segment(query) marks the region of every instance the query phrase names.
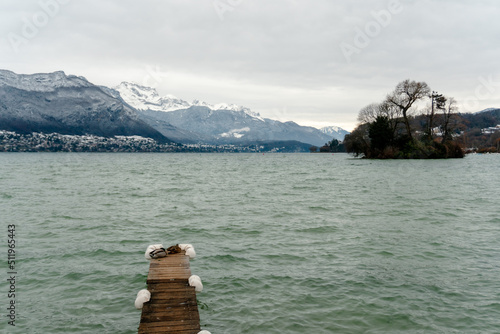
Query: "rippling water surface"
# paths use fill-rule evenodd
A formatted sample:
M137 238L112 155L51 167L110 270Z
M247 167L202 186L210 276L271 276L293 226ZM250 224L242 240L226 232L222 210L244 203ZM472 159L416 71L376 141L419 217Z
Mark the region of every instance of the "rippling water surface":
M133 305L137 291L145 287L148 265L143 254L149 244L160 242L167 246L177 243L193 243L199 256L191 262L192 272L202 277L205 291L198 295L202 327L214 333L499 333L500 326L500 219L498 199L500 192L500 155L473 155L461 160L431 161L373 161L354 159L342 154L202 154L0 154L0 202L2 229L2 313L0 331L10 333L136 333L141 313ZM7 290L6 244L8 224L15 224L17 235L16 328L7 325Z

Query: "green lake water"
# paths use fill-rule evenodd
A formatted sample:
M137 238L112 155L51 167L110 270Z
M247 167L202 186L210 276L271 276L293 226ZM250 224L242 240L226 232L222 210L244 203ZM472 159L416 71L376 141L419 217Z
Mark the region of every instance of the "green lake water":
M472 155L456 160L399 161L375 161L354 159L344 154L17 154L4 153L0 156L1 274L1 333L137 333L141 313L133 307L136 293L144 287L149 265L143 255L149 244L192 243L198 256L190 262L192 271L203 279L204 290L198 297L202 327L213 334L324 333L500 333L500 155ZM15 225L16 327L8 325L9 289L7 259L8 225Z

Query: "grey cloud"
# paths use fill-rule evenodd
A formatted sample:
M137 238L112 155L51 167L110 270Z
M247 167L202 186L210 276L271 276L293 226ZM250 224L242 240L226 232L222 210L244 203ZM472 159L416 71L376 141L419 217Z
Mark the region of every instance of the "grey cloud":
M366 0L349 1L249 0L234 1L222 0L121 1L73 0L61 6L59 12L27 43L14 52L6 38L10 32L20 32L25 17L29 19L41 9L39 1L5 1L0 4L1 67L18 72L41 72L61 69L71 73L86 76L97 84L116 84L121 72L124 80L140 80L145 67L160 67L167 73L185 74L193 79L191 87L203 88L203 92L192 91L191 95L219 98L226 93L227 99L238 98L227 102L245 104L259 112L287 106L286 91L299 92L292 100L299 105L308 105L308 100L318 92L343 91L332 100L325 95L315 101L314 115L295 112L293 106L289 106L290 118L304 119L309 115L312 122L348 123L354 125L358 110L380 93L380 98L398 82L409 77L437 85L440 89L467 96L472 94L478 77L493 74L500 47L497 42L499 7L494 1L400 1L403 10L391 17L390 22L369 38L368 45L358 49L348 62L340 46L343 42L353 46L357 32L376 22L373 13L388 10L391 0L370 1ZM160 84L158 88L162 93L190 92L188 83L173 80L173 74L167 86ZM221 15L214 7L218 2L230 7ZM217 83L212 90L209 84L199 84L208 78ZM500 103L493 97L483 104ZM276 100L271 98L276 88ZM40 0L45 3L59 0ZM265 87L260 91L254 87Z

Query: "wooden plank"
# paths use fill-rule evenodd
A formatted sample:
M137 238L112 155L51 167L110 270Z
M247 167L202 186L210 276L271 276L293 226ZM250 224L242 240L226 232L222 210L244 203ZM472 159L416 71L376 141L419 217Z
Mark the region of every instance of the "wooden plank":
M167 264L175 266L180 265L189 265L189 256L186 255L182 253L178 253L180 254L171 254L166 257L155 259L151 259L150 262L150 267L153 268L158 267L162 267L164 263L169 263Z
M153 283L148 286L149 291L153 292L154 291L163 291L167 289L169 290L167 291L185 291L192 290L195 288L188 285L188 281L184 280L180 281L168 282L168 286L163 283L159 283L155 284Z
M188 279L191 275L189 259L184 253L170 255L164 258L151 260L147 279L148 289L151 293L151 300L143 305L141 320L138 331L139 334L158 334L162 333L175 334L196 334L200 331L199 316L195 288L188 285Z
M189 321L174 321L176 322L168 321L165 321L161 322L156 322L144 324L143 329L152 328L156 328L166 330L194 330L198 328L199 328L199 324L197 322Z
M150 266L150 270L152 271L159 270L165 270L165 268L189 268L189 263L173 263L166 260L163 261L159 260L151 260L154 261L157 263L155 266Z
M166 333L171 334L198 334L199 330L197 329L188 329L182 330L174 329L167 331L160 327L155 327L151 328L139 329L138 333L141 334L162 334Z
M180 282L187 282L188 280L188 278L182 278L178 277L176 278L168 279L160 277L159 278L153 279L147 279L146 283L149 284L164 283L169 282L173 283Z
M173 313L169 313L165 312L164 314L159 313L147 315L143 315L140 320L145 323L155 322L168 321L179 321L178 319L178 315ZM186 321L191 320L195 321L199 321L195 313L189 313L193 315L191 318L186 318L182 320Z
M148 328L144 330L139 330L138 334L162 334L166 333L171 334L196 334L200 331L197 329L193 330L188 329L184 330L174 330L167 332L166 332L161 328Z
M191 274L191 272L190 268L185 268L179 267L181 268L172 268L169 270L151 270L148 275L149 278L155 278L158 276L166 276L179 275L186 275Z
M187 300L191 301L194 299L189 295L185 294L181 293L183 294L168 294L157 297L156 297L149 302L149 305L158 304L162 304L164 305L178 302L180 303Z
M178 280L183 279L188 280L191 275L191 272L188 268L187 270L177 271L175 270L169 273L159 273L150 275L149 274L147 279L150 280L166 280L164 281Z
M139 330L143 330L150 329L154 328L158 330L165 330L166 325L170 327L175 327L176 330L197 329L199 333L199 321L195 319L187 320L180 322L177 320L168 319L164 320L163 318L155 322L143 323L139 329ZM170 330L174 330L174 329L170 328ZM174 324L176 325L171 325L171 323Z

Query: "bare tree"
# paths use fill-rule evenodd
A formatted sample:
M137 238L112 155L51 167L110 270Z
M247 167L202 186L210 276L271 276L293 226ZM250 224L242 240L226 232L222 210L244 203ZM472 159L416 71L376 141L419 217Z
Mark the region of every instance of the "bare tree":
M381 103L373 103L368 105L360 110L359 114L357 119L360 124L369 124L375 122L378 117L386 117L389 121L393 134L395 134L397 127L400 122L401 115L398 108L385 101Z
M408 79L403 81L398 84L393 92L387 96L385 102L392 106L398 108L400 113L403 117L403 119L406 129L408 137L413 141L413 138L409 121L409 111L415 102L428 96L431 90L425 82L421 82L411 81Z
M443 109L443 130L442 128L443 136L443 142L444 144L447 140L451 140L451 131L450 124L452 120L456 114L458 110L458 107L457 107L455 98L451 97L447 99L447 103Z
M379 113L381 112L380 108L380 104L374 103L373 103L366 106L360 110L357 120L361 124L371 123L375 121L378 116L383 116Z

